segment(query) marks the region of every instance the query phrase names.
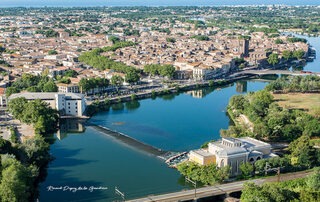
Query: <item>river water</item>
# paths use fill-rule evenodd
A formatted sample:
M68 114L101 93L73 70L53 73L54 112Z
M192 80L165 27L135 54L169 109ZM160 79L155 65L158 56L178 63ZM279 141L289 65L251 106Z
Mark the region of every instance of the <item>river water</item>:
M84 129L80 123L74 122L67 122L64 131L70 131L57 135L58 139L51 147L51 153L56 159L49 165L47 180L40 185L40 202L61 201L115 201L115 187L124 192L126 199L130 199L150 195L182 190L184 180L175 169L168 168L166 164L160 158L139 150L105 134L99 132L88 126ZM109 110L101 112L91 118L88 122L100 125L125 134L152 146L168 151L186 151L200 147L206 141L219 139L219 129L226 129L231 122L225 112L225 108L231 96L249 91L255 91L263 89L267 82L250 80L237 82L218 89L208 88L172 95L122 104L113 106ZM308 64L304 69L311 71L319 71L320 62L317 58L314 62ZM316 50L320 50L320 39L306 37ZM67 187L96 187L96 190L80 190L73 192Z

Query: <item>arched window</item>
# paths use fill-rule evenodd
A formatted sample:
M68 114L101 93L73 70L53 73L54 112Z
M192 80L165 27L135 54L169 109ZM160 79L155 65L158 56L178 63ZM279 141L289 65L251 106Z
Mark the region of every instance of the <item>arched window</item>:
M248 161L253 162L254 160L254 158L250 158L250 160Z
M224 159L222 159L220 165L222 169L224 166Z
M257 159L257 161L261 159L261 157L257 157L256 161Z

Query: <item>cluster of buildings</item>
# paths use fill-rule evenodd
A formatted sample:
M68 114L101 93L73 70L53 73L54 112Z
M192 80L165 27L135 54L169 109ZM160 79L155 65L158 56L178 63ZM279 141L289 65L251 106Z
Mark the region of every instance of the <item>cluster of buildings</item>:
M218 167L223 167L229 165L231 168L231 175L238 175L242 173L239 167L242 162L248 162L252 164L261 159L265 159L277 156L277 155L271 152L271 145L267 143L249 137L235 138L229 137L225 137L221 140L216 142L210 142L207 149L202 149L194 150L190 151L189 156L189 160L197 163L200 165L207 165L212 163L216 163Z
M0 80L0 103L5 103L5 89L25 73L36 75L46 74L55 79L58 89L58 94L83 93L78 84L82 78L94 78L98 77L110 79L116 75L125 78L125 74L113 71L109 69L103 70L95 69L79 61L79 56L84 52L111 45L110 36L115 36L124 41L138 42L136 46L122 48L112 51L101 53L116 61L142 69L147 64L170 64L175 67L178 79L208 80L224 76L237 68L236 58L243 58L248 65L257 66L265 64L270 51L281 55L283 50L295 50L300 49L308 51L309 45L301 42L293 43L286 42L287 36L281 35L273 38L262 32L256 32L250 33L244 30L237 30L221 29L217 27L203 27L195 25L191 20L159 20L153 16L143 20L133 20L129 18L115 17L119 14L124 14L134 12L126 10L120 11L109 9L104 11L92 10L90 15L85 15L82 10L60 10L58 14L39 9L30 9L16 15L0 16L0 46L6 49L0 55L0 66L2 70ZM205 11L199 8L194 10L190 9L186 11L187 14L198 13L211 17L227 14L211 9ZM61 77L69 70L76 71L77 77L70 77L70 83L59 83ZM90 93L98 93L105 88L90 89ZM275 43L275 39L280 39L284 42L280 44ZM168 12L174 13L174 10L168 9ZM3 76L5 70L9 75ZM250 40L243 36L250 36ZM193 36L203 36L197 38ZM77 112L69 112L73 114Z

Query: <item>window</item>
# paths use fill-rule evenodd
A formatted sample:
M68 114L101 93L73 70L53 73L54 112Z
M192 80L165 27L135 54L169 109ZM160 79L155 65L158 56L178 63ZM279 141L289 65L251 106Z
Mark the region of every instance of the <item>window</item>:
M220 165L222 169L224 166L224 159L222 159Z

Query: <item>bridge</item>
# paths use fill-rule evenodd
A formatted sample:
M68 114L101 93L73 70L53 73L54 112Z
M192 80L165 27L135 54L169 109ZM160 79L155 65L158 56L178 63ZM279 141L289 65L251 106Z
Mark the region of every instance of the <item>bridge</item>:
M285 174L279 176L262 179L249 180L245 181L240 181L232 183L225 184L214 186L210 186L201 188L194 190L185 190L177 192L166 194L154 196L150 196L138 199L130 200L128 202L149 202L153 201L162 202L166 202L183 201L192 200L219 195L227 195L233 192L237 192L242 190L243 184L247 182L252 182L258 185L268 182L285 181L300 178L304 178L314 171L303 171L300 172Z
M265 70L245 70L232 74L231 76L249 75L263 75L278 74L295 75L315 75L320 76L320 73L314 72L297 71L281 70L263 69Z

